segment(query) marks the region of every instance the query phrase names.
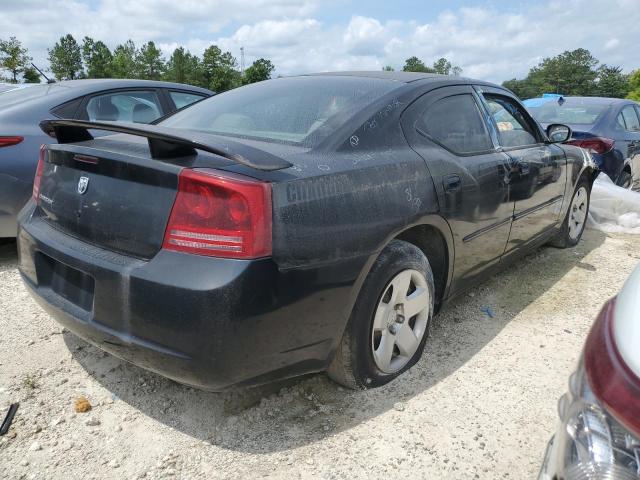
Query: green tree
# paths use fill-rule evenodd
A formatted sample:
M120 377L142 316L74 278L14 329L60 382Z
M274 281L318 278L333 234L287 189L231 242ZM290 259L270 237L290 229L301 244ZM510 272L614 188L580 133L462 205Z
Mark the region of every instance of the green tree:
M633 71L629 76L629 92L627 98L637 101L640 101L640 69Z
M136 56L136 48L134 42L129 40L123 44L119 45L114 49L109 69L110 73L113 78L135 78L135 70L136 64L135 60Z
M514 78L503 82L502 86L512 91L517 97L524 99L536 97L541 95L538 87L528 80L528 78L520 80Z
M166 65L166 68L163 77L166 81L196 85L204 84L202 68L199 58L187 51L182 47L177 47L174 51ZM206 87L207 85L202 85Z
M8 71L11 76L10 80L13 84L18 82L17 76L27 69L31 59L28 55L27 49L22 47L21 43L17 38L12 36L7 40L0 40L0 68Z
M40 75L35 68L31 67L29 67L24 70L23 75L23 81L26 83L41 83L41 80Z
M101 41L95 42L91 37L84 37L82 47L82 55L86 71L86 76L89 78L109 78L111 75L111 66L113 57L108 47Z
M568 95L584 96L598 94L598 79L600 74L605 80L604 85L610 85L617 75L610 70L604 70L600 71L596 68L599 62L588 50L580 48L572 51L566 51L557 56L543 59L538 65L532 68L524 79L514 79L503 82L503 86L510 89L521 98L529 98L539 96L545 93L557 93ZM604 66L608 69L612 68Z
M392 67L393 66L388 65L382 68L382 71L392 72L396 70Z
M542 88L546 92L550 92L581 96L588 95L594 93L597 74L595 68L599 61L586 49L580 48L572 51L566 51L555 57L544 59L538 66L533 68L529 75L535 84Z
M451 75L458 76L462 73L462 69L458 66L455 66L447 59L443 57L437 60L437 61L433 63L433 68L434 72L439 74L446 75Z
M432 67L428 67L425 63L416 56L412 56L406 60L402 71L429 73L433 73L445 75L453 75L457 76L461 74L462 70L460 67L454 65L447 59L443 57L440 58L433 63Z
M415 56L412 56L406 60L402 71L413 72L436 73L434 69L426 66L422 60Z
M235 57L229 52L223 52L215 45L210 45L204 52L202 62L202 69L203 79L206 87L218 93L234 88L240 85L241 81L241 75L236 69L237 63Z
M140 48L135 57L135 69L137 78L153 80L159 80L164 72L165 64L161 50L156 47L154 41L149 41Z
M55 77L59 80L67 79L68 80L79 78L82 76L82 61L81 48L71 34L68 34L60 38L59 42L56 43L53 48L48 50L49 56L50 67Z
M270 79L271 75L275 68L271 61L266 59L260 58L245 70L243 80L243 84L248 84L266 80Z
M629 77L623 73L621 67L610 66L603 64L598 68L596 81L597 85L596 92L598 96L618 98L623 98L627 96L630 90Z

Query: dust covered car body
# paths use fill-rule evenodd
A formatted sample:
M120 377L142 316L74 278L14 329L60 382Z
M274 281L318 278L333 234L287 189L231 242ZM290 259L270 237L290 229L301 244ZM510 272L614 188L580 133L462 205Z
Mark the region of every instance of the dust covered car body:
M32 199L21 213L18 239L21 275L38 302L68 329L108 352L178 381L206 389L253 384L324 370L347 387L364 388L384 384L412 366L421 356L433 312L447 300L533 248L550 241L562 246L577 244L582 233L594 170L581 149L553 144L512 94L491 84L458 78L408 73L363 72L323 74L271 80L233 90L201 102L155 126L61 120L43 122L43 128L57 137L59 143L42 151ZM120 134L93 139L92 129L102 129ZM563 139L562 126L552 126L554 138ZM499 113L502 125L499 129L493 115Z

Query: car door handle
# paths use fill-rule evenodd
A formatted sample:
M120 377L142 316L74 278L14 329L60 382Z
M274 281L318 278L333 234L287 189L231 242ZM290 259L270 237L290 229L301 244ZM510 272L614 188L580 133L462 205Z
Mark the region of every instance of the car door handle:
M517 173L518 173L523 176L529 175L530 171L530 166L528 162L519 162L515 165L516 169Z
M450 193L456 192L460 190L461 186L461 178L456 174L451 174L443 177L443 183L445 192Z

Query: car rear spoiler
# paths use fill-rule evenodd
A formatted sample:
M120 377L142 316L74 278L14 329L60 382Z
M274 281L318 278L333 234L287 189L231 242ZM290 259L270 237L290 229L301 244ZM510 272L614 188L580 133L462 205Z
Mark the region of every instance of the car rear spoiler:
M200 150L218 155L240 164L259 170L270 171L288 168L293 165L281 158L242 143L225 139L217 141L213 135L188 130L176 129L154 125L119 122L97 122L78 120L56 119L40 121L40 127L46 134L55 138L61 144L73 143L91 140L94 138L88 130L101 130L139 136L147 138L152 158L163 159L194 155Z

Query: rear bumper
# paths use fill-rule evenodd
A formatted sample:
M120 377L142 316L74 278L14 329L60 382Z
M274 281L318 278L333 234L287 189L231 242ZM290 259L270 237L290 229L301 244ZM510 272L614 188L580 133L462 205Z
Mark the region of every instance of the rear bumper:
M131 258L87 244L55 229L34 214L32 202L20 214L18 236L19 268L25 283L38 303L61 324L90 343L118 357L182 383L209 390L219 390L235 385L257 384L325 369L342 334L348 315L344 307L348 304L353 282L323 282L321 278L335 278L316 270L282 273L271 259L247 261L213 258L163 251L148 261Z

